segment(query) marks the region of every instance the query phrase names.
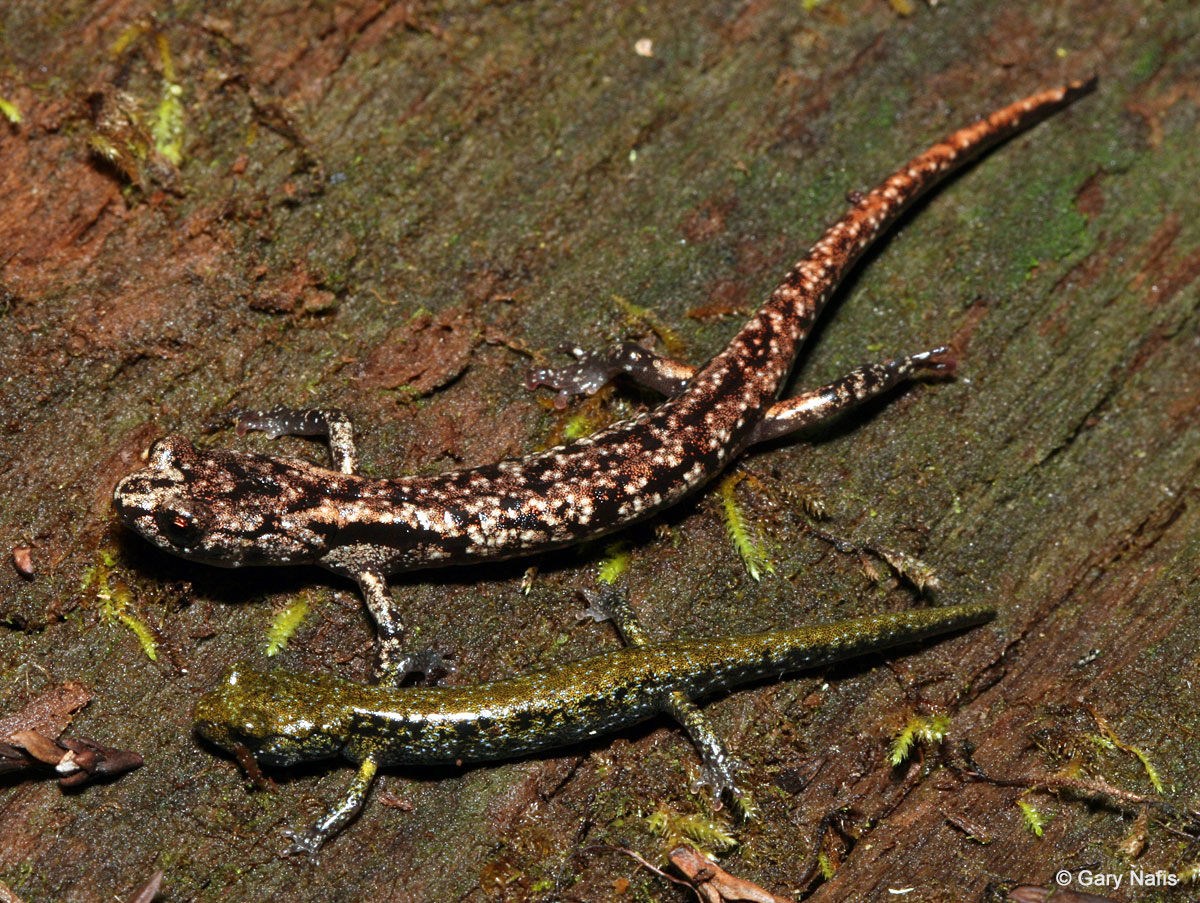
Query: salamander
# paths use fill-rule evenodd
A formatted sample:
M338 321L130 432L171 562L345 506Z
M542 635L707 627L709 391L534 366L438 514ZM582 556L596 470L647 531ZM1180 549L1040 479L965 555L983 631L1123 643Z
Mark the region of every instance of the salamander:
M721 783L731 782L734 768L720 741L703 720L693 700L712 696L744 683L857 656L983 623L995 615L991 606L972 604L909 611L760 634L647 644L632 636L628 647L498 681L471 686L435 687L362 686L332 676L260 671L238 666L228 669L219 685L197 701L194 716L198 733L235 755L253 776L259 764L283 766L340 756L360 766L348 791L327 815L298 835L286 853L313 853L359 811L380 766L470 763L517 757L587 740L619 730L660 713L673 714L693 738L708 773Z
M575 365L533 372L528 383L558 389L560 405L571 394L590 392L621 372L669 396L660 405L584 438L528 456L434 476L375 479L359 475L351 422L339 411L278 409L242 414L237 429L328 437L334 470L302 460L195 447L183 436L166 436L151 446L147 466L117 482L112 500L122 522L155 545L183 557L219 566L314 563L357 580L379 632L379 669L386 674L404 673L414 662L402 653L402 624L385 584L387 575L414 569L494 560L545 551L610 532L646 518L697 490L747 447L831 417L920 373L950 373L956 364L945 347L862 367L820 388L777 402L797 353L829 296L866 248L920 196L970 160L1090 91L1095 80L1084 80L1034 94L953 133L901 167L869 193L852 195L852 206L796 264L722 351L700 368L691 368L629 343L593 354L574 347Z

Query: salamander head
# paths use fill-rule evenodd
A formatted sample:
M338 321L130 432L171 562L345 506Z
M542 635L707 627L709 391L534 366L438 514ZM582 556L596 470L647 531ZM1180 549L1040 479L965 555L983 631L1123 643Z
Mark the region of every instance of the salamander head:
M284 672L267 673L235 666L226 671L220 684L201 697L194 710L195 728L201 736L232 753L254 778L253 761L283 766L337 755L345 745L354 711L338 699L338 686L331 681Z
M198 451L184 437L170 436L157 441L150 449L148 466L123 478L114 489L113 504L122 522L161 549L186 558L216 565L285 564L314 561L327 551L338 518L323 489L336 474L296 461L220 451Z

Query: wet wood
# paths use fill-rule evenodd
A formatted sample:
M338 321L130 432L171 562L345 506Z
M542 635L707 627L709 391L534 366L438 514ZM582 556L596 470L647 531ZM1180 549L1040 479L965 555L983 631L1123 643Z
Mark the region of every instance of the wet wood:
M65 798L53 782L0 785L0 886L26 902L120 899L162 868L164 900L685 900L690 893L596 846L623 845L659 862L668 849L646 816L700 817L739 839L719 866L777 896L818 901L1001 899L1017 885L1050 887L1065 868L1073 891L1122 900L1181 899L1171 888L1130 889L1129 873L1182 875L1198 859L1188 815L1200 777L1197 665L1200 229L1195 38L1200 12L1189 3L918 3L906 19L886 2L628 5L383 3L162 5L122 0L73 6L21 2L1 14L0 93L21 121L0 120L0 539L36 564L32 576L0 568L0 713L13 713L50 686L80 680L95 694L71 732L147 756L143 769ZM472 769L390 773L363 816L312 865L278 860L283 828L301 826L340 792L348 771L275 772L276 794L249 793L236 767L190 734L190 706L229 661L262 662L272 614L299 595L312 610L277 662L361 678L369 666L370 628L353 587L319 571L226 572L160 556L116 528L108 495L154 437L177 431L200 441L320 456L319 446L208 429L225 408L318 402L353 411L371 473L431 472L531 451L560 435L567 417L520 387L525 368L567 338L588 346L670 330L691 363L703 362L737 327L724 313L752 307L846 201L947 131L1030 91L1091 71L1102 79L1097 93L985 158L914 211L856 272L827 315L796 384L816 385L862 362L951 342L962 365L958 380L911 387L830 428L747 456L737 498L772 553L775 574L750 581L707 495L630 535L634 600L654 636L758 629L916 604L918 594L877 555L843 552L807 527L813 497L829 510L821 534L918 557L938 573L934 602L993 602L1004 611L993 625L917 651L760 687L709 705L762 809L756 821L734 826L688 790L696 759L681 734L665 722L556 756ZM458 682L482 680L616 646L608 627L574 620L602 547L494 567L417 574L395 586L418 642L456 654ZM911 719L950 715L947 738L889 766L889 746ZM630 390L589 402L588 418L618 417L646 399ZM1125 875L1122 886L1084 886L1083 873ZM1128 839L1145 809L1144 839Z

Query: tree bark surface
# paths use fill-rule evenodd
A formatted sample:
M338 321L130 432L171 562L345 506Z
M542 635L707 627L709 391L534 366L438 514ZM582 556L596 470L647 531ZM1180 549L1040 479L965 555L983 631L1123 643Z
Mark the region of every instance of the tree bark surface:
M687 900L690 896L612 848L657 861L686 825L737 837L720 866L777 894L816 901L989 901L1071 869L1071 888L1125 901L1192 899L1197 887L1130 888L1130 873L1184 875L1200 858L1188 812L1200 805L1200 540L1200 194L1200 7L1184 2L922 3L840 0L823 3L257 3L10 3L0 14L0 94L15 121L0 122L0 552L26 549L0 571L0 715L72 680L94 696L68 732L145 756L141 770L66 794L53 782L8 778L0 787L0 881L26 903L122 900L161 868L165 901ZM156 437L175 432L207 445L326 457L306 440L238 436L210 424L229 407L335 405L353 413L368 474L434 473L530 452L654 402L624 387L560 412L521 385L524 371L566 339L591 347L630 337L701 364L847 203L946 132L1030 92L1095 72L1099 90L982 159L908 214L845 282L796 371L794 387L817 385L861 363L950 343L961 365L957 379L913 385L828 426L743 456L735 496L774 569L753 581L728 538L715 488L624 535L634 604L656 638L762 630L929 603L992 602L994 623L943 641L741 691L707 705L761 810L740 826L689 789L698 769L686 737L666 720L564 752L467 769L388 770L362 815L312 862L281 860L284 828L307 825L352 775L341 766L272 772L276 793L249 792L236 766L192 735L193 702L236 660L366 678L373 634L354 586L316 568L226 571L162 555L116 525L110 491ZM505 564L424 572L391 581L414 644L455 654L454 683L483 681L618 646L610 626L576 619L607 543ZM898 767L888 749L912 719L950 718L945 740L920 742ZM273 617L298 599L310 610L277 658L264 656ZM914 558L933 569L940 586L917 592ZM1091 874L1125 876L1120 888L1083 885Z

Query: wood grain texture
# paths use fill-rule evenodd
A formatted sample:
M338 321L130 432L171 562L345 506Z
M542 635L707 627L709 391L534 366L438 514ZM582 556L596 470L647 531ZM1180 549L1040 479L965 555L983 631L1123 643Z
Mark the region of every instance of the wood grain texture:
M165 900L685 900L686 893L595 845L626 844L655 860L664 850L642 816L708 812L687 789L694 753L665 723L556 756L483 769L391 772L361 819L308 866L277 860L281 828L303 822L336 795L349 773L289 776L272 797L245 793L234 765L196 743L188 719L194 701L232 660L260 658L272 612L300 593L313 611L281 657L284 666L363 677L372 635L351 587L317 570L233 574L161 556L118 531L107 500L153 437L174 431L216 444L318 455L304 442L205 433L205 422L224 408L318 401L354 412L368 472L430 473L528 451L559 440L565 419L519 387L528 350L650 335L613 297L647 307L692 364L718 350L741 321L687 313L753 307L845 203L949 129L1038 88L1096 71L1098 92L984 159L913 211L859 267L828 309L795 384L815 386L862 362L951 342L963 366L957 381L913 387L826 430L750 455L739 498L773 548L777 576L749 581L713 504L703 498L632 534L634 600L653 637L765 629L908 606L914 594L896 580L879 583L807 530L796 493L818 492L831 512L827 533L920 556L939 572L938 602L992 602L1004 610L995 624L882 667L854 666L741 694L708 707L763 809L721 866L780 895L818 901L897 900L888 890L916 886L923 902L984 899L989 885L1048 883L1060 867L1128 871L1118 848L1134 823L1124 812L1042 792L1021 797L1051 818L1040 840L1023 827L1018 788L966 780L951 768L965 739L984 772L1009 780L1065 775L1155 796L1137 756L1096 745L1102 724L1153 762L1172 806L1194 808L1200 775L1197 658L1200 259L1198 10L1185 3L950 3L898 18L887 2L696 4L490 4L174 5L125 0L103 4L17 4L0 14L0 95L20 107L24 121L0 126L0 541L31 546L36 579L0 572L0 711L11 712L56 682L82 680L96 695L72 730L147 757L142 770L70 797L51 782L0 786L0 879L26 902L112 900L163 868ZM547 555L528 595L518 588L526 562L416 576L396 586L421 641L455 653L463 683L617 646L607 627L574 621L601 549ZM184 160L178 168L150 153L130 175L87 151L98 124L128 141L162 104L170 69L183 94ZM156 663L82 582L103 552L160 647ZM953 712L947 751L890 768L887 747L911 713ZM1152 819L1139 868L1181 870L1197 850ZM798 886L825 815L842 813L821 849L839 868L824 884ZM407 390L370 378L389 359L452 374ZM421 324L452 322L465 339L440 363ZM630 393L603 396L583 411L599 424L640 402ZM1115 900L1185 900L1187 892L1122 889Z

